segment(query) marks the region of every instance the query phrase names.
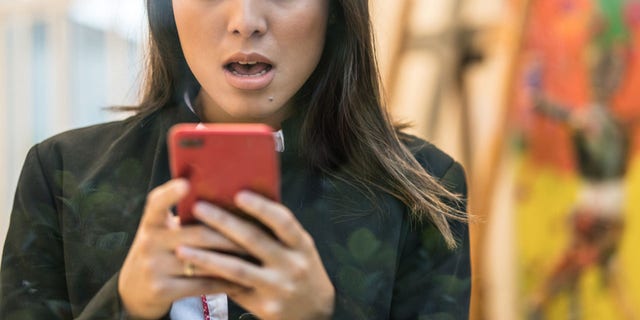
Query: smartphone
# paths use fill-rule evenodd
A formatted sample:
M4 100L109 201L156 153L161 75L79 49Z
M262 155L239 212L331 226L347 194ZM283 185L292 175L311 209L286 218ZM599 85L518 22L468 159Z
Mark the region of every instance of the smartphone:
M279 165L272 128L263 124L179 124L172 127L169 132L168 143L170 167L173 178L186 178L190 183L190 192L177 206L177 212L183 225L197 222L192 213L193 206L197 201L204 200L231 212L241 213L232 200L239 191L248 190L255 192L275 201L280 201L280 182Z

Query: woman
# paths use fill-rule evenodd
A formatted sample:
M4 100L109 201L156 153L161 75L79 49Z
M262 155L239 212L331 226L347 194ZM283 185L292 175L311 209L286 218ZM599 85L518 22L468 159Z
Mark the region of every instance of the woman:
M366 0L310 0L288 1L264 0L151 0L147 2L151 31L151 49L148 81L144 98L133 118L68 132L34 146L27 157L17 191L2 263L2 318L117 318L230 319L247 318L248 312L263 319L413 319L424 316L467 317L470 287L470 271L464 199L467 190L462 167L432 145L395 131L381 105ZM259 228L208 203L198 203L193 210L202 225L179 227L169 210L190 188L185 180L170 180L165 133L173 123L198 122L262 122L282 131L284 151L280 153L282 205L248 192L237 194L236 205L271 229L275 240ZM249 254L261 263L255 264L220 252Z

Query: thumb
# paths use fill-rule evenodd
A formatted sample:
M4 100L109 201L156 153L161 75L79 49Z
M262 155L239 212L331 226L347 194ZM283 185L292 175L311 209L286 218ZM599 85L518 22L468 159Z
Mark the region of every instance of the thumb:
M141 225L149 227L162 227L166 226L170 208L173 206L188 193L189 185L185 179L175 179L157 187L150 192L147 197L144 214L141 220Z

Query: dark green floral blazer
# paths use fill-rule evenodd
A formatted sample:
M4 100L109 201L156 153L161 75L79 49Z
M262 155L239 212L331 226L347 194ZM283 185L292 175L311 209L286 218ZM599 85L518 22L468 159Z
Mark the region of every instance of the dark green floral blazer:
M126 319L117 292L117 276L136 232L147 192L170 179L165 132L175 123L199 121L185 106L164 108L151 114L134 116L129 119L66 132L34 146L28 153L17 189L2 261L0 295L0 319ZM403 204L388 194L380 193L372 195L361 191L353 185L308 169L299 155L297 141L299 122L294 117L283 124L286 149L281 155L283 204L290 208L314 239L326 269L336 289L335 319L467 319L471 292L468 229L464 223L452 223L460 244L457 250L449 250L438 231L430 223L420 224L412 223ZM428 142L406 136L407 144L423 167L455 192L467 196L463 167ZM230 320L244 312L230 300Z

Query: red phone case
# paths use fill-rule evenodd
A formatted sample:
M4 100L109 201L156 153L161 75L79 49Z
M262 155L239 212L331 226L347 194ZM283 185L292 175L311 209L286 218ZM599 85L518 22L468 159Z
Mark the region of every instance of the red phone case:
M250 190L276 201L280 201L279 164L275 149L275 143L272 130L269 126L261 124L179 124L169 129L169 149L171 173L174 178L183 177L189 180L191 187L189 194L178 204L177 209L182 224L196 222L191 212L195 201L204 200L231 211L238 211L232 199L239 191Z

